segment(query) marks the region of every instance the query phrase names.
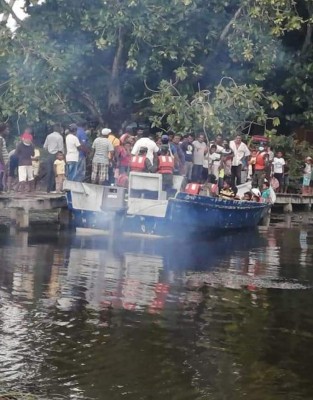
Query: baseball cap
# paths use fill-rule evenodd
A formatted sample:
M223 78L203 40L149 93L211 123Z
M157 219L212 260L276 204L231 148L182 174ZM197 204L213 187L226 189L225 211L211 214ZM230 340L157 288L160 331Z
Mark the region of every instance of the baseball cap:
M107 136L112 132L111 129L107 128L103 128L101 131L101 135Z

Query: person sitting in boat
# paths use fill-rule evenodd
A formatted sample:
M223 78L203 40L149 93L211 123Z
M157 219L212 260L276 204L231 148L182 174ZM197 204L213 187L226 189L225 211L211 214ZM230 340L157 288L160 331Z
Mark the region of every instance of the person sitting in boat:
M253 188L251 189L252 197L252 201L256 202L260 202L261 200L261 193L259 189L257 188Z
M160 150L160 154L158 157L158 168L157 173L162 174L162 190L167 192L168 197L171 193L173 185L174 160L174 157L170 155L170 150L168 145L162 145Z
M223 187L220 189L219 193L219 197L223 199L237 199L235 191L232 189L230 180L229 179L225 179L223 182Z
M247 201L251 201L252 199L252 194L249 190L248 192L245 192L243 196L242 200Z
M135 172L155 172L155 168L148 157L147 156L148 148L146 147L141 147L139 150L138 155L132 156L132 158L130 162L130 171Z

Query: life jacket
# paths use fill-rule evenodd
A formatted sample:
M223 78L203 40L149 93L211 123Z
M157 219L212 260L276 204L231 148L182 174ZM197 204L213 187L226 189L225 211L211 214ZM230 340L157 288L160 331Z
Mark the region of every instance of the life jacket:
M185 189L185 193L192 195L198 195L200 191L201 187L201 184L195 183L190 183L186 185Z
M161 156L158 157L158 169L157 173L162 174L172 174L174 169L174 159L172 158L174 157L161 155Z
M258 152L256 158L255 166L255 170L264 170L265 166L265 160L264 156L266 155L266 152Z
M130 163L130 170L136 172L144 172L146 168L146 163L145 165L146 157L147 156L142 156L136 155L138 156L133 156Z

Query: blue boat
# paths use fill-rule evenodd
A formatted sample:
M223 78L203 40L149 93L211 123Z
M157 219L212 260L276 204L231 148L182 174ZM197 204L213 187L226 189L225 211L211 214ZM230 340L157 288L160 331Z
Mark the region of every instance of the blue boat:
M256 227L269 212L271 204L237 200L228 200L202 195L192 195L185 193L180 190L183 184L183 177L175 176L173 188L176 192L174 196L168 199L166 194L162 189L162 175L156 174L131 172L129 178L129 187L127 192L124 188L112 186L103 186L77 182L65 181L65 187L67 194L68 206L73 216L73 225L77 228L87 228L107 230L111 230L112 226L124 233L129 233L163 235L174 235L195 233L200 234L212 233Z

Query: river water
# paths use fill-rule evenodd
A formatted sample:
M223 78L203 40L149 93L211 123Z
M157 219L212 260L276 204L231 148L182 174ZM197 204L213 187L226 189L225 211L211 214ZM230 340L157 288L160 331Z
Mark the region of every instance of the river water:
M299 217L292 220L287 221L276 220L269 228L205 240L134 239L120 240L97 235L59 234L51 232L21 233L13 237L3 234L0 239L0 392L30 393L41 399L79 399L110 400L121 399L146 400L189 400L198 399L221 400L312 400L313 396L313 225Z

